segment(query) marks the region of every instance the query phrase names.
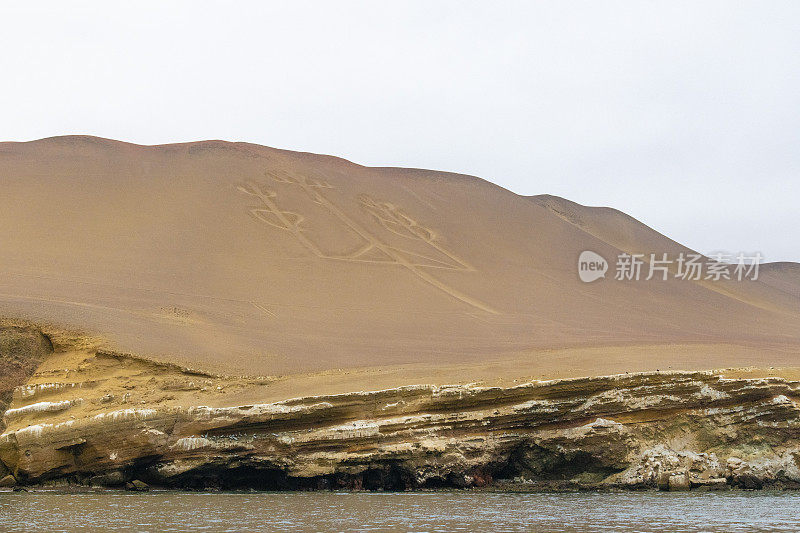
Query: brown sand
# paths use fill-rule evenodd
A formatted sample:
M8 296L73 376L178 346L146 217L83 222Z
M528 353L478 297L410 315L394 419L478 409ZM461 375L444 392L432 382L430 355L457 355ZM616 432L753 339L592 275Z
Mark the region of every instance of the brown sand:
M90 137L70 136L25 143L0 143L0 314L54 324L104 336L115 349L229 374L273 375L308 374L286 386L298 394L390 387L409 382L448 382L536 377L563 377L645 370L800 365L800 270L794 262L768 266L759 282L615 281L608 279L585 285L577 277L576 260L582 250L593 250L613 262L620 251L674 252L687 249L612 208L587 208L556 197L522 197L475 177L420 170L364 167L333 157L284 151L250 144L213 141L149 147Z

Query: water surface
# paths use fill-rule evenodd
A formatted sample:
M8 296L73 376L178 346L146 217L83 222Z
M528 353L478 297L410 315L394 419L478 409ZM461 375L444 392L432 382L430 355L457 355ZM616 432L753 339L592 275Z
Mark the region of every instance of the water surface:
M163 492L137 493L64 493L54 492L0 493L0 531L94 532L98 531L147 532L208 531L213 532L310 531L410 531L422 532L475 531L525 531L570 532L596 531L631 532L699 531L720 532L754 531L787 532L800 531L800 493L756 493L734 492L693 494L659 493L606 493L538 494L463 492L405 493L224 493L218 494Z

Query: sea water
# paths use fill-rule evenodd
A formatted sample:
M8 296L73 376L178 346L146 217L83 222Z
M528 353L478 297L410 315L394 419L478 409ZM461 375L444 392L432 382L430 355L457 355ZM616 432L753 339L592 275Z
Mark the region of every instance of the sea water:
M404 531L427 532L467 531L618 532L725 532L748 531L790 532L800 531L800 492L758 492L670 493L646 492L543 494L467 492L369 493L365 492L255 493L118 492L74 493L37 491L29 493L0 492L0 532L94 532L98 531L155 532L205 531L214 532L309 531Z

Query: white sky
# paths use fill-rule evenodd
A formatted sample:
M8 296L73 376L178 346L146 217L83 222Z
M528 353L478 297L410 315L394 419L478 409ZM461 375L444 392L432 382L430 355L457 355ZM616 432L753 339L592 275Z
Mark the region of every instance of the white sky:
M0 2L0 140L28 140L55 135L85 133L145 144L218 138L341 156L362 164L429 168L475 174L522 194L551 193L585 204L615 206L698 251L761 252L770 260L800 260L800 2L645 2L450 2L442 1L398 2L10 2Z

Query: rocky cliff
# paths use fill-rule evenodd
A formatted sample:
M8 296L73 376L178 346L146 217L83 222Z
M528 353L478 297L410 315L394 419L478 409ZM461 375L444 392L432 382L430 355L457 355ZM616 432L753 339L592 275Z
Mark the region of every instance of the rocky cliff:
M34 328L3 328L3 360L43 360L35 373L16 372L19 383L3 419L6 428L0 439L0 466L5 484L68 483L115 487L134 481L173 488L348 489L394 489L448 487L598 488L603 487L690 489L735 486L747 488L800 486L800 437L799 382L783 377L727 372L659 372L532 382L502 388L472 384L448 386L420 385L232 406L245 390L269 390L271 379L222 377L109 352L69 340L53 340Z

